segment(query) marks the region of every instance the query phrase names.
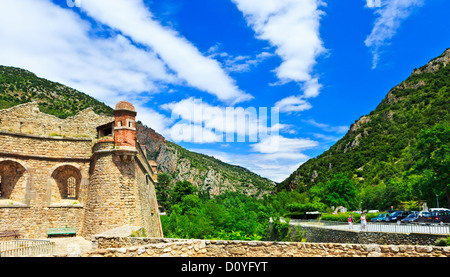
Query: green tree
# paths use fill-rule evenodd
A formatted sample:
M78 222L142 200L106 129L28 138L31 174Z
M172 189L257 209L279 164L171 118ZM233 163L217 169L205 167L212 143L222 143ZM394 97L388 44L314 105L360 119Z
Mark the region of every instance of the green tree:
M321 193L322 202L330 207L335 206L344 206L350 208L355 207L357 190L351 181L346 177L342 174L335 174L332 179L325 184Z
M324 211L326 206L322 203L318 202L313 202L315 203L307 203L303 204L299 203L292 203L287 206L287 208L289 211L291 216L294 217L298 217L300 216L306 219L306 214L307 212L320 211Z
M170 201L171 205L174 205L180 202L184 196L191 194L194 194L197 190L195 186L191 183L189 181L183 180L185 181L179 181L177 182L172 190L170 198L171 198Z
M413 172L422 172L428 170L433 174L432 181L429 184L429 189L432 189L438 192L445 192L447 201L447 205L450 205L450 190L449 192L450 179L450 127L442 124L438 124L430 129L423 130L419 133L416 148L419 158L418 162L414 167Z
M168 209L170 188L169 186L171 181L171 176L165 173L160 173L157 178L158 180L155 187L156 191L156 196L159 204L166 210Z

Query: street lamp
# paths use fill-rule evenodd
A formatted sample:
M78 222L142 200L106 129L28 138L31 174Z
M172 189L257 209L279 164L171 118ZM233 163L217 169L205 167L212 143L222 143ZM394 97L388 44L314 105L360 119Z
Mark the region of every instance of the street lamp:
M438 195L439 194L436 194L437 208L439 208Z

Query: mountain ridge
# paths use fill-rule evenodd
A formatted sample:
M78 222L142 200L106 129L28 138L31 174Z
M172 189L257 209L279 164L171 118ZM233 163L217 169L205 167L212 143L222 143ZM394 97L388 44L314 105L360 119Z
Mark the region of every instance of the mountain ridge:
M299 166L288 178L278 184L277 190L298 190L302 192L308 191L317 184L331 180L335 174L342 173L360 188L372 187L388 183L411 169L417 162L413 148L417 140L417 136L422 129L428 129L439 123L448 125L450 121L448 110L450 106L450 48L447 48L442 54L419 68L414 69L409 77L390 90L376 108L368 114L362 116L353 123L346 134L325 152Z

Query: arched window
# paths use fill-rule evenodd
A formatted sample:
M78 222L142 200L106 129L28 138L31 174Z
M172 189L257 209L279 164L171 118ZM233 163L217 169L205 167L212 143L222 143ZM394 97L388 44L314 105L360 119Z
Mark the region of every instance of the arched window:
M51 194L50 203L57 203L62 200L67 199L71 199L78 200L80 193L80 186L82 177L79 169L71 165L63 165L56 168L51 175L52 179L52 185L53 187L50 193Z
M67 179L66 190L66 198L71 199L76 199L77 197L77 179L76 181L75 177L72 176Z

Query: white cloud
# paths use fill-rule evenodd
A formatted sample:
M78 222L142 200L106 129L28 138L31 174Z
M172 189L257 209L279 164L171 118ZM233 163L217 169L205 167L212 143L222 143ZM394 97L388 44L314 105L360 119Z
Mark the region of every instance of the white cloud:
M101 100L106 100L120 93L147 91L152 92L159 91L158 83L176 82L176 77L168 71L165 66L157 57L155 53L137 48L127 39L120 35L115 35L109 38L94 38L90 37L91 26L70 10L61 8L49 2L28 0L14 1L1 0L0 19L0 36L2 40L0 47L0 64L25 68L43 77L69 85L84 91Z
M236 103L248 100L252 98L252 96L240 90L236 85L234 80L227 75L221 67L220 63L213 59L208 58L202 55L196 47L175 31L163 26L153 18L153 16L141 0L92 0L83 2L80 7L91 17L129 36L135 41L145 45L153 49L169 68L175 71L177 76L191 86L214 95L223 101L230 103Z
M299 96L289 96L275 103L274 106L279 108L280 112L290 113L291 112L298 112L306 110L308 110L313 107L312 106L307 100L303 99L303 97Z
M222 137L217 134L210 129L203 128L203 126L197 124L187 123L176 123L171 127L170 132L170 137L173 141L177 143L181 141L197 143L207 143L222 142Z
M260 142L251 145L252 153L246 154L238 154L229 152L225 152L212 149L189 149L192 151L201 153L212 156L227 163L241 166L260 175L276 182L280 182L284 180L303 163L309 159L310 157L302 153L301 151L317 147L318 143L309 139L292 139L277 135L273 135L268 137Z
M265 60L273 56L273 54L268 52L264 51L258 54L252 56L248 55L243 56L243 55L234 56L229 54L225 52L219 52L220 45L216 43L216 45L212 47L207 51L208 57L216 59L222 62L224 66L224 70L229 73L233 72L237 72L239 73L243 72L247 72L258 65Z
M251 145L252 150L260 153L271 154L271 158L294 159L298 159L300 155L303 159L305 156L299 152L302 150L310 149L317 146L319 142L308 139L288 138L278 135L272 135L264 138L259 142Z
M287 126L278 122L278 109L274 108L269 109L262 107L257 109L253 107L236 107L214 106L207 103L203 103L201 99L192 97L176 102L160 105L162 109L171 112L171 118L181 124L196 125L202 128L207 134L213 132L216 134L215 138L220 138L219 141L234 142L256 142L267 135L278 134L279 130L286 128ZM197 138L193 137L183 136L183 141L198 142L199 137L197 132ZM207 135L208 140L202 142L218 142L210 136ZM174 129L175 137L182 137L177 135L178 129ZM179 128L179 124L174 127ZM269 112L270 114L270 123L269 120ZM194 135L194 132L189 133Z
M365 39L365 45L370 48L373 56L372 64L372 68L376 68L380 59L381 47L385 46L392 37L394 37L398 29L403 21L408 18L414 9L423 5L424 0L367 0L367 7L374 9L374 13L378 16L370 35Z
M179 83L178 77L172 73L153 51L136 47L130 40L120 34L113 34L109 37L103 38L99 37L95 38L90 34L97 31L90 23L82 19L71 9L64 9L48 1L36 1L30 0L12 1L0 0L0 35L2 43L0 43L0 64L23 68L32 72L41 77L64 84L86 93L112 107L118 102L125 99L135 104L139 119L159 132L164 132L169 122L164 116L151 109L144 107L145 103L151 99L151 94L160 92L165 85Z
M58 6L49 1L38 1L28 0L14 1L0 0L0 35L2 43L0 45L0 64L24 68L31 71L41 77L67 85L88 94L112 107L119 101L124 99L141 105L141 115L148 113L162 120L152 124L160 125L158 132L163 132L167 127L162 124L168 121L155 111L144 107L145 103L151 100L151 94L158 93L166 89L167 85L189 85L217 96L221 100L229 102L238 102L252 97L237 88L232 80L215 60L202 56L194 46L172 30L164 28L150 18L151 14L147 9L141 7L141 1L83 1L80 6L94 10L93 14L103 19L105 24L114 21L111 27L124 30L109 30L107 36L96 37L95 34L103 31L78 15L71 9ZM141 45L155 41L155 46L139 47L135 45L141 39ZM141 117L143 122L148 121Z
M304 97L314 97L318 95L320 87L317 78L312 76L312 70L318 56L326 51L321 40L319 32L319 21L324 12L318 9L321 6L326 4L319 0L267 0L263 1L257 0L232 0L244 15L248 23L253 29L259 39L266 40L276 48L275 52L282 59L282 63L275 71L278 78L281 84L292 81L299 82L303 82Z
M366 5L368 5L366 6L370 8L377 7L381 7L381 0L367 0Z
M319 123L312 119L308 120L302 120L305 122L309 124L319 128L324 131L328 132L341 133L339 134L345 133L348 131L349 127L347 126L332 126L328 124L320 123Z

